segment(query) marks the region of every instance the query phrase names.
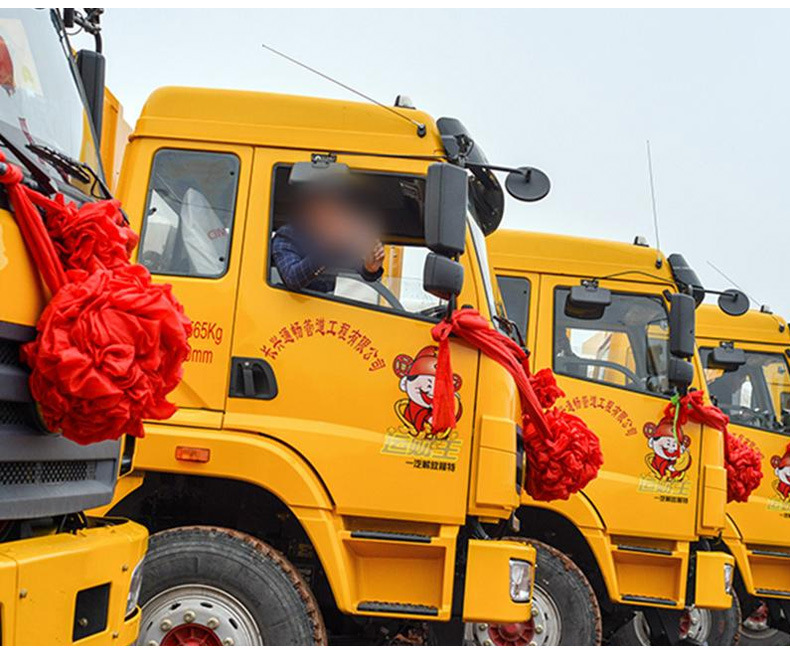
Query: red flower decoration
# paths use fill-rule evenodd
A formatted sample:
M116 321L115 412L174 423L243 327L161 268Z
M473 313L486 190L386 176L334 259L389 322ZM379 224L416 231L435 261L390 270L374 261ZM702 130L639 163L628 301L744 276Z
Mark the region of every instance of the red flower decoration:
M536 394L541 405L544 409L548 409L552 407L558 399L564 397L565 393L558 387L555 377L550 369L546 368L539 371L530 377L530 382Z
M728 483L727 496L727 502L746 502L753 491L759 486L763 476L761 461L762 457L759 451L743 438L735 437L725 430L725 466L727 470L727 479Z
M31 392L40 405L43 417L50 429L61 431L64 436L83 444L118 438L126 433L143 437L142 419L167 419L177 408L164 398L181 380L181 366L189 351L187 340L191 326L180 305L172 296L170 286L151 283L150 275L144 267L137 265L110 270L98 270L89 276L84 273L70 273L71 281L61 288L44 310L37 326L39 337L23 348L23 354L32 371L30 382Z

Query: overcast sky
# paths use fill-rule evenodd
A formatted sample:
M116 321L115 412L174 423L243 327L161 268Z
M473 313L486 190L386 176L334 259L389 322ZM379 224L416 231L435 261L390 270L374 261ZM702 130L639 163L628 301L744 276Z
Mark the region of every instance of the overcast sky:
M787 265L790 245L789 144L790 95L787 68L790 58L790 13L762 11L273 11L168 11L107 9L103 21L109 85L120 99L132 125L151 90L169 84L247 89L349 99L349 93L262 50L263 41L389 104L401 92L434 117L460 117L493 162L505 165L534 165L549 173L553 186L550 196L534 206L509 201L504 222L507 227L630 241L639 233L654 243L645 142L651 140L662 250L683 253L711 288L731 286L707 264L713 262L757 300L790 318Z

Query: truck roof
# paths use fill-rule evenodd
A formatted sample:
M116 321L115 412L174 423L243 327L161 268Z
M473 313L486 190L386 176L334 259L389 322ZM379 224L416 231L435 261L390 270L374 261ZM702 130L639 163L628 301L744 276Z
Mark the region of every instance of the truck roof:
M289 148L304 148L321 151L381 154L435 158L444 156L444 148L434 120L426 113L411 109L392 107L393 111L425 125L427 133L422 138L418 136L416 127L381 107L367 103L260 92L187 87L163 87L154 91L146 101L131 138L154 137Z
M732 340L786 346L790 345L790 335L786 321L777 315L752 309L742 316L729 316L713 304L703 304L697 309L696 328L698 337L727 341Z
M488 237L490 255L495 268L551 274L561 274L585 277L605 277L616 273L621 280L636 280L649 283L674 284L670 268L664 256L657 249L613 241L561 235L502 229ZM664 264L659 268L655 267L659 255Z

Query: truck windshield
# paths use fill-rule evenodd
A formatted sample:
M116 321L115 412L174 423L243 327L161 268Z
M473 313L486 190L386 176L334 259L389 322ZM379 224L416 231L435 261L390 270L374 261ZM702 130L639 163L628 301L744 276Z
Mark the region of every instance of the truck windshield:
M54 11L2 9L0 13L0 132L19 149L24 151L56 181L72 184L69 178L28 151L25 146L36 144L49 147L87 164L96 170L101 169L91 126L76 79L67 43L59 27L59 18ZM5 151L10 160L15 160L11 152Z
M665 394L669 393L668 370L668 317L665 305L660 297L612 292L612 301L598 316L580 315L569 303L570 289L558 287L555 291L554 345L554 369L557 373L653 394Z
M787 361L782 354L766 352L746 352L746 363L736 370L726 371L709 367L712 349L703 347L700 351L710 394L716 399L719 406L730 418L734 424L779 432L790 432L790 378Z

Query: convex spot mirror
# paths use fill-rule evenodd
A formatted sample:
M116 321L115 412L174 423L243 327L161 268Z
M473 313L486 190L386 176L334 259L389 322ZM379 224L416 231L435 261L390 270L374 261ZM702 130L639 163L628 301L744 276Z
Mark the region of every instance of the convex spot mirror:
M711 350L708 360L709 367L726 371L734 371L746 363L746 356L744 350L735 348L733 346L723 345Z
M740 316L746 313L749 308L749 299L742 291L735 289L728 289L718 296L718 304L721 310L725 313L731 316Z
M671 355L681 358L691 358L695 352L695 316L696 302L693 296L681 293L670 294L669 329L669 343Z
M551 186L549 177L543 172L537 168L525 167L521 167L514 171L510 172L506 178L505 186L509 194L516 199L527 202L533 202L541 200L547 196L550 191Z
M424 231L426 246L434 252L450 257L462 254L465 248L466 220L468 201L468 176L466 170L448 163L435 163L428 167L425 192Z
M460 294L463 286L464 274L464 269L462 265L454 260L435 253L429 253L425 260L423 275L423 286L425 291L441 299L448 301Z
M591 283L581 285L572 287L565 305L565 314L570 317L587 320L597 320L603 317L606 307L610 306L612 302L611 290L600 288L597 284Z

